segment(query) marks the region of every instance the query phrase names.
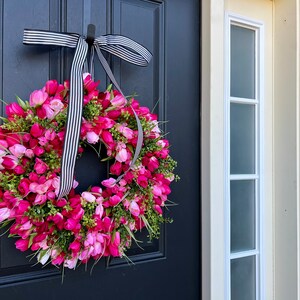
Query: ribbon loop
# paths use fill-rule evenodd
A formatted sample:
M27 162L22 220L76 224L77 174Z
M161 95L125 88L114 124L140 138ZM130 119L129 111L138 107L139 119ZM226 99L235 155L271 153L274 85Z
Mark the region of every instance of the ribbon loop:
M49 45L76 48L71 67L70 80L70 93L67 117L63 152L61 162L61 172L59 194L58 192L58 199L68 195L73 185L75 167L79 142L82 117L83 103L83 67L86 61L88 50L88 44L85 39L85 37L75 33L64 33L49 31L24 29L23 44L34 45ZM134 41L126 37L118 35L104 35L96 38L91 46L90 72L93 73L94 67L92 63L95 49L100 61L109 78L122 95L125 97L120 88L108 64L101 51L101 49L131 63L140 66L146 66L150 61L152 57L151 53L141 45ZM134 114L137 122L138 132L138 138L133 160L131 161L130 168L134 165L138 157L142 147L143 139L143 130L139 119L134 109L132 108Z

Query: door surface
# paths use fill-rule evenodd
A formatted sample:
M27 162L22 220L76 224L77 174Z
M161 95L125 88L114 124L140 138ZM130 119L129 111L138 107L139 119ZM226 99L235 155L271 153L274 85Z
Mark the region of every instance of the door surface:
M199 126L200 122L199 69L199 37L200 9L198 0L15 0L0 0L0 98L8 102L15 101L15 94L27 100L31 91L42 87L47 79L67 80L74 50L59 49L55 47L23 46L22 41L23 28L46 29L86 34L87 24L92 23L96 25L96 35L109 33L122 34L139 42L148 48L153 54L153 60L147 68L140 68L114 58L108 57L116 77L126 95L136 92L138 101L150 108L154 107L161 120L169 121L163 125L171 144L171 154L178 163L177 173L182 179L172 185L172 193L170 199L178 205L171 208L167 214L175 220L163 228L159 241L143 244L144 251L134 247L128 253L134 264L128 264L125 260L117 259L99 262L93 270L92 275L81 266L75 271L66 271L63 285L61 282L61 274L57 269L50 266L43 268L39 265L33 266L25 254L15 250L13 239L8 240L5 236L0 239L0 300L37 299L158 299L200 299L200 289L200 177L200 147ZM76 173L80 175L80 180L88 185L98 182L101 175L94 167L92 154L84 157L78 164ZM95 62L95 77L101 80L101 89L105 89L108 82L100 65ZM143 231L139 239L145 239Z

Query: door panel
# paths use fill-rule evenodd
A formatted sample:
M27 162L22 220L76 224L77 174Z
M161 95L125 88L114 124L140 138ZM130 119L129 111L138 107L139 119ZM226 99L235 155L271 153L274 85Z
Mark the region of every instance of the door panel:
M42 269L40 265L33 267L24 254L14 249L14 241L2 236L0 245L0 299L29 299L33 294L44 299L64 299L72 295L72 299L101 299L107 297L115 300L120 296L125 299L199 299L200 273L200 243L199 216L200 198L199 175L200 171L199 109L200 105L199 82L199 0L73 0L0 0L0 20L3 25L0 31L0 61L2 69L0 73L0 97L8 102L14 101L16 94L24 99L28 98L30 92L42 86L47 79L55 78L61 81L68 78L73 53L73 49L59 49L55 47L27 46L22 45L23 28L51 29L57 31L77 32L85 34L88 23L96 24L96 35L109 33L122 34L134 39L148 48L153 54L153 60L147 68L140 68L115 58L107 56L116 77L126 95L136 93L139 100L144 106L153 107L161 120L169 121L162 126L172 145L171 152L178 163L177 172L181 178L180 182L173 184L170 200L179 204L166 213L175 219L174 223L163 227L160 239L143 245L144 251L133 245L128 253L135 264L130 266L123 259L103 260L94 268L92 276L81 267L75 271L66 271L66 277L62 286L60 272L50 266ZM96 162L91 153L87 153L77 166L77 173L82 174L79 181L88 184L100 181L101 176L106 176L107 166L103 164L99 169L87 172ZM100 88L104 89L108 83L104 72L97 61L95 61L95 77L101 80ZM139 239L146 240L145 233L141 232Z

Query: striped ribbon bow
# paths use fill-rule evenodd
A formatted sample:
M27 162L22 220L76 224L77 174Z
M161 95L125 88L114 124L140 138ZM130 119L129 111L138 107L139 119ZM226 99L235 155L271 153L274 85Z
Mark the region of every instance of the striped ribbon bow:
M59 193L58 198L68 195L73 185L75 166L79 142L82 117L83 103L83 68L86 61L89 46L84 36L72 33L62 33L49 31L24 29L23 43L29 45L50 45L75 48L75 52L71 67L70 78L70 92L66 126L63 152L61 162L61 172ZM91 46L91 51L90 72L93 73L93 58L95 50L102 65L111 81L123 96L125 97L120 88L106 60L101 51L101 49L131 63L140 66L147 66L152 57L151 53L141 45L134 41L126 37L118 35L105 35L95 38ZM142 148L143 136L143 130L139 118L132 107L137 123L138 129L138 138L137 145L134 156L131 162L130 167L134 165Z

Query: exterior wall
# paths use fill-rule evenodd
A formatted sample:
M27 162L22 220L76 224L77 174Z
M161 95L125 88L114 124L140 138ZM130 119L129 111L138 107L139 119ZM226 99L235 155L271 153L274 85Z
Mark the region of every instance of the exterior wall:
M299 45L298 41L299 15L299 8L298 1L292 0L276 0L274 23L275 28L274 45L275 49L274 72L274 145L275 152L274 163L275 221L275 271L275 299L300 299L299 296L299 58Z

